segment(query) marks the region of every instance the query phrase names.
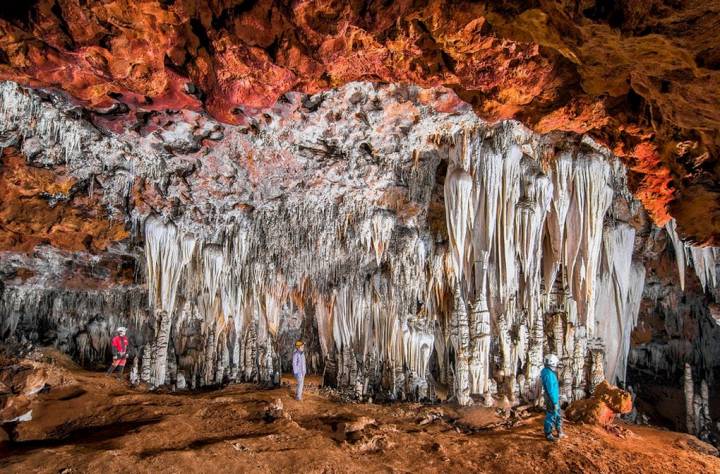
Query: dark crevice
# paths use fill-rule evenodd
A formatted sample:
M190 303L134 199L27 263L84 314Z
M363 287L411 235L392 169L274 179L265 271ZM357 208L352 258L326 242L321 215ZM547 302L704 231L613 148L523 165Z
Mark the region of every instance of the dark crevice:
M33 21L35 17L35 7L39 1L35 0L27 0L25 1L4 1L0 10L0 18L4 19L11 23L24 29L27 29Z
M214 54L214 48L211 40L206 29L199 19L192 18L190 22L191 29L194 35L198 38L200 45L206 49L210 55Z
M242 2L239 4L229 8L224 9L218 16L212 19L212 28L216 30L220 30L232 24L233 21L244 13L249 12L257 4L257 0L248 0Z
M75 43L71 32L69 26L64 17L60 3L56 1L51 8L51 12L55 15L58 20L58 25L60 29L64 34L67 38L67 42L66 47L71 50L75 50Z

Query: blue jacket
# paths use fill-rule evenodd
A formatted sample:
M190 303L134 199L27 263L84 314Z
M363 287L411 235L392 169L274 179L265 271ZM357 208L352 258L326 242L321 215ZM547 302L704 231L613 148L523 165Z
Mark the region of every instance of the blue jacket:
M293 360L292 358L293 366L293 374L296 376L304 376L306 373L306 368L305 355L303 351L295 350L293 354Z
M553 370L545 366L540 373L540 378L542 382L546 404L548 408L554 407L559 405L559 383L557 375Z

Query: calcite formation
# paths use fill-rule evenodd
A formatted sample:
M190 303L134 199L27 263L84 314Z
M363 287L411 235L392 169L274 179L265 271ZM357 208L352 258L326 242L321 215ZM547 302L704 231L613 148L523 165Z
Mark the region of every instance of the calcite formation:
M59 222L79 214L90 217L80 246L72 225L16 231L21 241L37 235L34 247L10 245L3 249L2 338L54 344L87 365L105 363L114 327L128 326L133 348L132 379L184 389L244 380L274 385L288 365L293 339L305 339L310 370L324 375L324 381L360 399L455 399L459 404L520 402L532 399L544 353L559 355L562 398L566 401L582 399L603 379L627 383L627 363L643 366L642 352L631 348L631 333L638 323L642 302L658 290L645 285L659 251L672 262L672 276L709 292L716 288L715 249L694 247L680 240L673 220L663 230L654 226L629 190L626 166L589 136L538 135L517 122L486 123L447 89L358 83L310 96L297 93L258 115L250 125L227 125L192 110L160 112L145 124L121 133L107 133L61 94L40 92L2 82L1 133L8 170L30 170L17 177L5 173L8 189L22 189L2 204L17 215L25 195L37 200L38 216L64 205ZM660 236L672 244L664 251L653 248ZM709 353L700 360L711 366L717 357Z

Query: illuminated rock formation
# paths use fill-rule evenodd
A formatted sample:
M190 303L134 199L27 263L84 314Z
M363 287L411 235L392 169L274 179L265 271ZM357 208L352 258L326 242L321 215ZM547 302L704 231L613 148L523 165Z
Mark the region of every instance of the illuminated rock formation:
M627 191L625 166L591 139L536 135L517 122L485 123L460 103L452 113L440 111L451 91L356 83L318 96L293 96L282 106L268 112L256 127L222 125L194 112L165 116L162 128L107 136L82 118L58 95L45 98L10 83L2 84L4 143L71 182L80 182L106 214L97 214L101 224L125 221L131 240L120 233L105 244L99 272L69 266L69 259L87 259L77 247L58 248L29 260L11 248L7 272L24 273L7 281L2 297L3 337L52 342L89 365L104 360L114 326L128 325L133 338L137 378L151 384L189 388L243 380L277 384L294 337L307 339L309 365L330 383L359 398L432 398L444 386L461 405L479 401L491 405L504 397L515 403L532 398L543 355L555 351L561 359L562 394L567 401L583 398L602 379L625 381L631 333L637 322L646 268L637 229L642 208ZM679 270L689 258L703 287L714 287L714 251L682 245L670 222L667 233L682 249ZM110 270L123 254L136 269L124 284ZM73 273L84 284L74 288L65 284Z

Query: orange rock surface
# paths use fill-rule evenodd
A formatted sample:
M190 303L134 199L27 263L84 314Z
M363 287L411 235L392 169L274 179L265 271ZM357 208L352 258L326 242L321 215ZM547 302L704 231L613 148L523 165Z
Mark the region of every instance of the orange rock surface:
M717 197L720 112L720 43L707 34L720 24L720 3L697 0L674 2L627 0L613 3L563 0L482 2L452 2L444 0L382 2L311 0L293 2L224 0L211 1L41 0L4 7L0 19L0 77L35 86L62 88L92 110L105 112L120 102L132 110L203 109L224 122L241 123L259 108L269 107L287 91L315 92L358 80L417 83L423 86L447 85L487 120L515 118L542 132L565 131L590 134L612 148L631 167L631 183L657 223L663 225L671 214L677 219L680 233L695 241L720 244L720 208Z
M596 386L591 398L573 402L567 409L565 414L569 420L576 422L606 426L612 423L618 414L623 414L630 413L633 407L632 398L629 393L617 387L611 385L606 381L604 381Z
M2 151L0 173L0 249L25 252L32 250L37 244L46 243L63 250L99 252L106 249L112 242L124 239L129 235L123 222L111 219L93 196L77 188L75 180L55 171L29 166L24 157L11 147Z

